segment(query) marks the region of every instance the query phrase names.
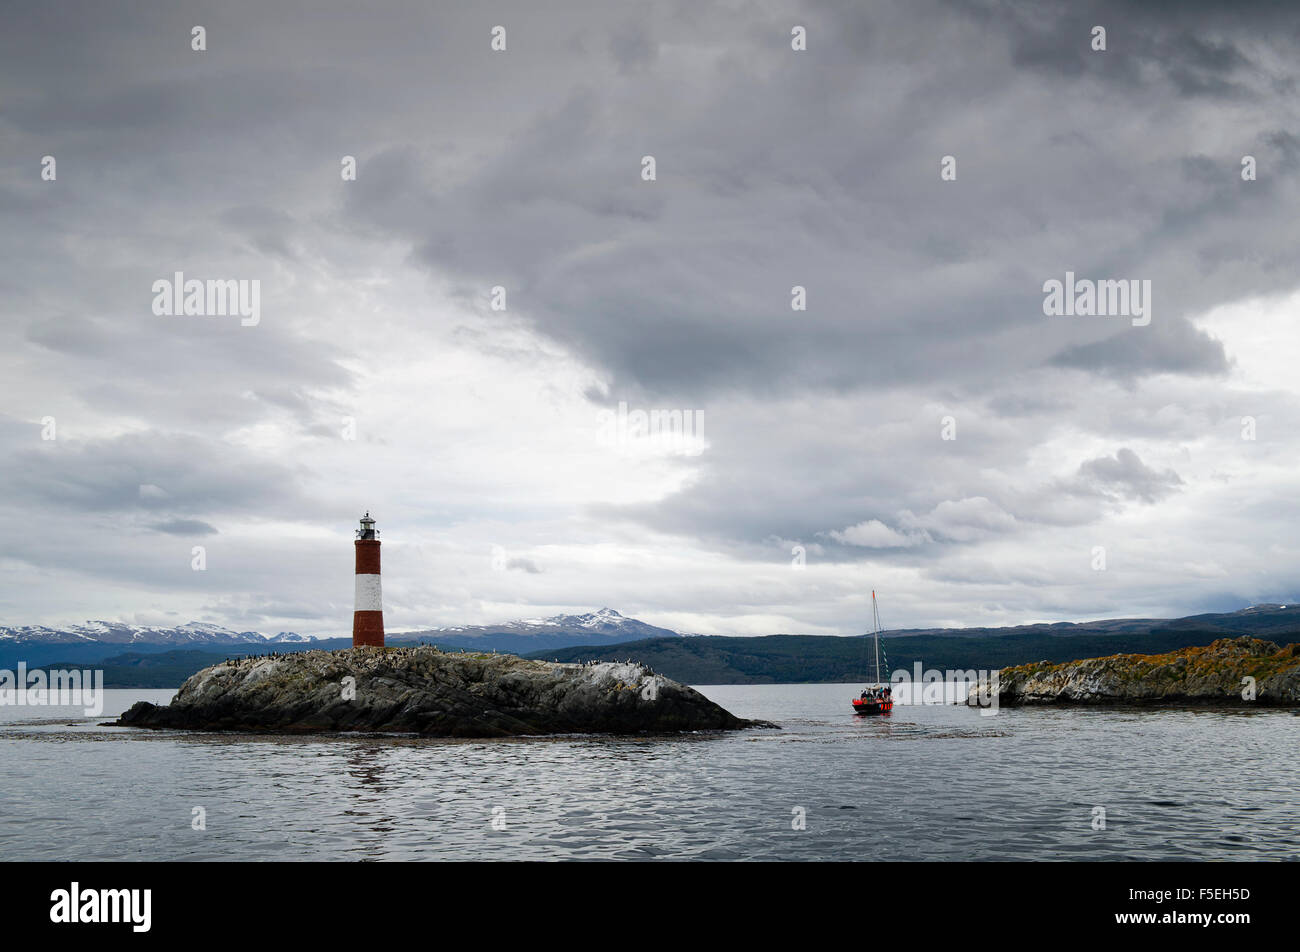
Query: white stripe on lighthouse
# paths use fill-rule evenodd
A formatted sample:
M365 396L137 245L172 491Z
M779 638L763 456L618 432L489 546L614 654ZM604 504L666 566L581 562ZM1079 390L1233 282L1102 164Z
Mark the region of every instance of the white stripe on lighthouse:
M377 574L356 574L355 579L355 611L382 611L381 584L381 576Z

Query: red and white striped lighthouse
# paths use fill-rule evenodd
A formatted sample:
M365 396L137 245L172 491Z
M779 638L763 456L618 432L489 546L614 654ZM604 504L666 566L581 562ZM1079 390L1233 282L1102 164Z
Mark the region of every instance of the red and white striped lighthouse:
M384 634L380 569L380 545L375 528L375 521L367 511L361 519L355 543L356 561L355 604L353 634L353 647L368 646L384 647Z

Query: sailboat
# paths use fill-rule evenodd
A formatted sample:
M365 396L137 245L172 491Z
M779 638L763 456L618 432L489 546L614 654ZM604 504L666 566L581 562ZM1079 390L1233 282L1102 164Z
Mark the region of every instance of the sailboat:
M875 683L864 689L861 696L852 700L855 715L881 715L891 713L893 705L892 689L881 680L880 653L880 624L875 590L872 594L873 614L873 629L875 656Z

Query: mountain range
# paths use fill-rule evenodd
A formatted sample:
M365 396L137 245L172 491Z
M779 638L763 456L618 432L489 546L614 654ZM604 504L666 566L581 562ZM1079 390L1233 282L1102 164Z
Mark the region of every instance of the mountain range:
M1104 635L1138 635L1187 631L1218 631L1223 637L1245 634L1262 636L1265 632L1283 632L1300 630L1300 604L1264 603L1228 613L1206 613L1172 619L1148 618L1124 618L1079 622L1044 623L1002 627L938 628L892 630L887 633L891 638L922 636L982 638L993 636L1039 636L1066 637Z
M55 628L40 626L0 627L0 665L21 659L35 665L57 660L92 662L127 649L143 656L173 650L213 651L220 649L241 654L275 645L277 649L338 648L351 645L351 635L321 638L290 632L267 635L252 631L239 632L215 624L194 622L172 627L146 626L104 621L90 621L84 624ZM443 647L521 653L579 645L601 646L630 641L680 636L676 632L627 617L608 607L589 613L519 620L496 625L462 626L388 632L386 638L389 643L428 641Z
M288 631L269 636L250 631L238 632L214 624L194 622L172 627L146 626L104 621L89 621L82 625L72 625L58 629L41 626L0 627L0 643L48 645L55 644L163 645L172 647L258 643L305 643L315 639Z
M527 619L495 625L461 626L387 633L389 643L428 642L450 650L495 651L559 660L639 660L677 680L692 683L747 683L781 681L853 681L863 677L864 638L778 634L758 637L687 636L603 609L583 614ZM995 667L1041 660L1059 661L1125 652L1154 653L1207 644L1218 638L1251 635L1285 643L1300 639L1300 605L1264 604L1233 612L1202 614L1174 619L1120 619L993 628L915 629L885 631L883 641L889 667L921 661L928 666ZM0 627L0 668L12 668L20 659L29 665L103 666L111 686L175 686L189 674L231 655L349 647L351 637L315 638L286 631L270 636L195 622L170 628L101 622L63 628Z
M527 652L579 645L607 645L647 639L682 637L679 633L624 616L612 609L606 607L593 612L577 615L561 615L540 619L526 619L498 625L446 627L396 633L386 636L388 641L425 641L444 646L511 652Z
M1228 613L1195 615L1177 619L1111 619L1094 622L1034 625L999 628L888 631L881 636L882 676L901 668L911 672L918 663L923 669L946 670L992 669L1038 661L1056 663L1116 654L1157 654L1210 644L1218 639L1249 635L1284 644L1300 641L1300 606L1269 604ZM611 646L574 647L535 653L531 657L571 662L636 660L673 679L691 684L779 683L853 683L874 680L874 646L871 638L792 635L772 635L759 637L707 637L654 639Z

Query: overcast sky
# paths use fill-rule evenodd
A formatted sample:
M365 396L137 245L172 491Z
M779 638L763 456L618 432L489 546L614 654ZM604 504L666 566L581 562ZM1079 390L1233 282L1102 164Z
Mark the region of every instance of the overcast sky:
M351 629L353 528L368 507L382 530L386 619L389 629L499 621L608 606L657 624L707 634L865 631L874 587L886 626L977 625L1183 614L1300 598L1300 532L1296 528L1300 375L1300 13L1281 3L1064 4L907 0L890 3L223 3L5 4L0 25L0 502L8 532L0 557L0 624L217 622L239 629L342 635ZM1044 281L1078 278L1150 280L1152 317L1044 315ZM260 281L260 318L155 315L154 281L185 278ZM703 429L698 440L644 439L606 426L621 402L630 410L686 410ZM791 309L793 286L806 287L807 310ZM206 28L206 51L191 50L193 26ZM806 28L807 50L792 50L793 27ZM506 310L492 310L492 287L506 288Z

